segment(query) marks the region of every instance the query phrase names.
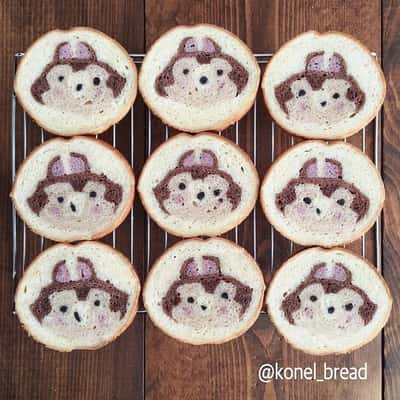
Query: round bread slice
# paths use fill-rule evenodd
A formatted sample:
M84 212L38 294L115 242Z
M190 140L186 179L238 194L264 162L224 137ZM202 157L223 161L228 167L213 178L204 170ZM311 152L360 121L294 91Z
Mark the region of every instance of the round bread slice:
M265 214L272 225L283 235L289 239L304 246L317 245L328 247L351 242L359 238L374 224L383 206L385 195L383 183L379 173L369 158L354 146L343 142L332 142L328 144L321 141L305 141L291 148L275 161L265 176L260 190L260 201Z
M290 133L307 138L339 139L352 135L368 124L377 114L384 100L386 89L384 75L378 63L365 46L351 36L338 32L321 33L310 31L299 35L281 47L268 64L263 77L262 86L265 102L272 117L280 126Z
M37 341L52 349L65 352L84 349L93 350L104 346L115 339L129 327L137 312L140 289L140 282L133 266L123 254L104 244L96 242L83 242L75 245L58 244L41 253L28 267L18 285L15 298L16 313L25 330Z
M139 89L148 107L165 123L178 129L190 132L198 132L206 130L221 130L232 124L246 114L254 102L257 93L260 77L260 72L256 59L244 42L230 32L214 25L201 24L192 26L178 26L165 33L152 45L145 58L141 67L139 77Z
M263 276L256 262L246 250L228 240L220 238L211 238L206 240L192 239L179 242L164 252L154 264L147 277L143 291L143 299L145 307L152 322L168 335L180 341L196 345L224 343L245 333L257 319L263 303L265 286Z
M278 270L271 281L266 297L266 303L271 320L284 338L293 346L307 353L319 355L350 352L366 344L375 338L388 320L392 304L392 299L388 288L383 278L377 271L375 267L366 260L344 249L336 248L328 250L320 248L312 248L301 252L287 260Z
M18 66L14 87L15 92L22 106L39 125L49 132L64 136L71 136L79 134L100 134L122 119L130 109L135 99L137 91L137 73L136 68L128 53L118 42L99 31L85 27L79 27L66 30L53 30L38 38L26 52Z
M175 136L158 147L146 162L138 182L138 190L143 204L147 212L157 224L165 230L179 237L208 236L213 236L221 234L240 224L249 214L254 206L258 195L259 179L258 174L250 158L242 149L226 138L206 132L194 136L182 133Z
M14 205L19 215L35 233L56 241L69 242L80 240L100 238L109 233L122 223L132 206L134 196L135 178L131 167L121 153L105 142L85 137L75 137L71 139L52 139L35 148L19 168L11 194Z

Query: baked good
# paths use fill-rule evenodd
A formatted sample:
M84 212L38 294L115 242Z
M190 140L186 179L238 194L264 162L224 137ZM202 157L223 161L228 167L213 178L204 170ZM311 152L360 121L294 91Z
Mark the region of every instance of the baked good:
M103 141L84 137L75 137L71 139L52 139L35 148L18 169L11 195L15 208L20 216L34 232L53 240L68 242L79 240L100 238L115 229L125 218L132 206L135 181L131 166L118 151Z
M253 208L258 195L259 179L258 174L251 160L245 152L228 139L207 132L195 135L179 134L170 139L157 148L146 162L138 182L138 191L146 211L163 229L177 236L190 237L201 235L212 236L223 233L231 229L247 217Z
M191 239L179 242L164 252L151 268L144 285L143 296L144 304L150 318L164 333L183 342L197 345L222 343L233 339L248 331L258 317L263 301L265 286L262 274L256 262L246 250L228 240L220 238L212 238L207 240Z
M241 118L251 107L256 97L260 76L260 71L255 58L246 44L230 32L214 25L201 24L192 26L178 26L165 33L152 45L145 58L141 67L139 77L139 89L148 107L165 123L178 129L189 132L198 132L206 130L222 130Z
M80 134L100 134L122 119L130 109L135 99L137 91L137 70L127 51L117 42L103 33L94 29L85 27L78 27L67 30L53 30L38 38L29 48L19 63L15 79L14 89L19 101L23 107L37 123L47 131L60 135L69 136Z
M34 339L48 347L60 351L70 351L80 349L97 349L116 339L130 325L137 311L140 288L140 282L133 267L125 256L108 245L97 242L83 242L76 245L58 244L41 253L30 265L19 282L16 292L15 301L16 312L21 323L26 330Z
M382 179L374 165L368 157L355 147L343 142L333 142L329 144L321 141L305 141L291 148L275 161L266 174L261 187L260 199L263 210L271 224L283 235L293 241L305 246L316 245L327 247L348 243L357 239L373 225L383 206L385 195Z
M282 336L293 346L307 353L320 355L335 353L346 353L354 350L373 340L384 326L389 316L392 304L392 299L386 283L375 267L366 260L344 249L336 248L328 250L320 248L312 248L301 252L292 257L281 266L274 276L267 291L266 302L270 318Z
M338 139L348 137L366 126L377 114L384 100L386 89L384 75L378 63L365 46L349 35L338 32L317 33L313 30L299 35L281 47L268 64L262 80L262 89L267 107L273 119L284 129L292 134L308 138Z

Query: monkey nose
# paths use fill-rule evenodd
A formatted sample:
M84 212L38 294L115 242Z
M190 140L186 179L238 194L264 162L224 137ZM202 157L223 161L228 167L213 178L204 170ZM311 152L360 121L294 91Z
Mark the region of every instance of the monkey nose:
M203 311L207 309L207 306L203 305L201 305L201 308Z
M81 322L81 318L78 312L76 310L74 313L74 318L78 321L76 322Z
M75 204L71 202L70 205L70 209L71 207L72 212L76 212L77 209L76 208Z
M206 84L208 82L208 78L205 76L201 76L199 80L200 83L202 84Z
M321 213L321 209L320 208L316 208L316 212L319 216Z
M323 101L319 104L323 107L325 107L327 105L327 101Z

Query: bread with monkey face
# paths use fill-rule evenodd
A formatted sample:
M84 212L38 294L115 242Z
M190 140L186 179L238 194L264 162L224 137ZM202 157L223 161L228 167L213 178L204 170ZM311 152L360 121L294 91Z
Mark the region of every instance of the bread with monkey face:
M53 349L60 351L69 351L79 349L95 349L102 347L116 338L130 325L137 311L140 288L140 284L137 274L128 259L110 246L96 242L83 242L77 245L58 244L41 253L28 267L18 285L15 298L16 311L22 325L34 339Z
M262 274L256 262L244 249L222 238L212 238L207 240L193 239L182 241L167 250L154 264L146 280L143 296L145 306L153 323L167 334L181 341L193 344L222 343L239 336L248 330L256 320L261 308L265 286Z
M385 196L383 182L376 168L368 157L352 145L342 142L333 142L329 144L319 141L305 141L291 148L278 159L274 163L266 174L261 187L260 196L261 205L270 223L286 237L295 242L306 246L317 245L328 247L351 242L362 236L374 223L382 208Z
M221 130L240 119L253 104L258 88L260 73L256 60L244 43L230 32L212 25L201 24L193 26L179 26L162 35L153 45L145 57L139 76L139 88L146 103L166 124L187 132L199 132L205 130Z
M288 132L307 138L339 139L352 135L368 124L378 112L383 102L386 89L384 76L379 65L368 49L355 39L345 34L337 32L329 32L322 34L311 30L296 37L287 43L277 52L269 63L263 76L262 87L266 104L273 119Z
M100 134L124 117L131 107L135 99L137 90L137 75L136 68L129 55L116 41L99 31L89 28L74 28L65 31L59 30L51 31L37 39L27 51L18 65L15 82L15 92L20 102L25 109L38 124L50 132L65 136L71 136L79 134Z
M123 220L131 208L134 196L134 177L131 167L119 152L103 141L82 137L75 137L71 139L53 139L36 148L18 169L11 196L18 213L33 231L52 240L69 242L79 240L100 238L115 229Z
M239 224L251 212L257 199L259 182L258 175L253 163L245 152L229 140L212 133L201 133L196 135L178 134L161 145L151 156L147 161L139 178L138 189L143 205L152 218L164 229L173 234L184 237L191 237L201 235L213 236L225 232Z
M373 340L385 324L390 314L392 299L388 288L382 277L368 261L343 249L337 248L327 250L320 248L311 248L295 255L282 265L273 278L267 292L266 303L272 322L289 343L305 352L317 355L350 352Z

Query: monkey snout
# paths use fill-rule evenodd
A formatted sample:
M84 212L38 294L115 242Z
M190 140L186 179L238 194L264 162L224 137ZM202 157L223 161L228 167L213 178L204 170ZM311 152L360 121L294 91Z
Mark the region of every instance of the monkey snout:
M81 318L80 314L76 311L74 313L74 317L76 321L80 323L81 322Z

